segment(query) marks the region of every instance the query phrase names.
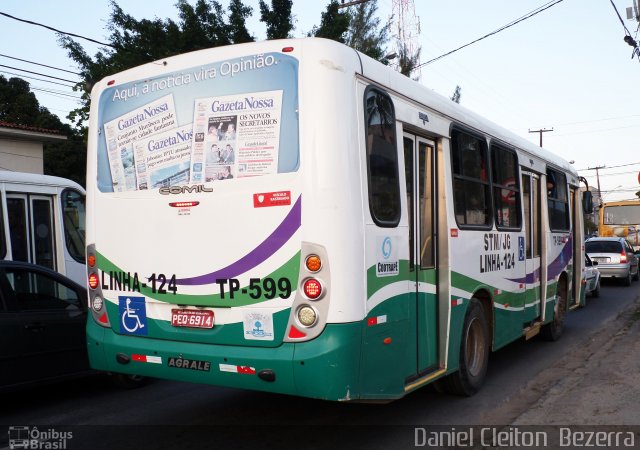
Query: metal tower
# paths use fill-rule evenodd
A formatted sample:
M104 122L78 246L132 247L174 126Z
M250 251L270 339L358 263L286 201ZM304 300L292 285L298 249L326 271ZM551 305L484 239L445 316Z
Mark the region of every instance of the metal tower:
M397 70L399 58L403 51L412 57L420 47L419 43L420 25L419 17L415 14L415 6L413 0L392 0L393 22L395 26L395 31L394 35L395 41L393 45L394 50L398 57L393 64ZM419 68L410 74L414 77L420 78L421 73ZM418 59L417 64L421 62Z

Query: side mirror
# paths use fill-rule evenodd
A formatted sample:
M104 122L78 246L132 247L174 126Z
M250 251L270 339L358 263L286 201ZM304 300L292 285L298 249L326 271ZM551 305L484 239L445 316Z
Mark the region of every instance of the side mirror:
M593 199L592 192L590 191L584 191L583 194L582 201L582 205L584 213L589 214L593 213Z

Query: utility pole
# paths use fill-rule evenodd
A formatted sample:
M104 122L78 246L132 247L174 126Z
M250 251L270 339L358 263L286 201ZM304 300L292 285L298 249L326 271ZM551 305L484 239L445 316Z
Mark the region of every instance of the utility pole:
M342 4L338 6L338 10L339 9L367 2L371 0L355 0L345 3L344 0L342 0Z
M592 167L594 168L589 168L586 170L595 170L596 172L597 182L598 194L600 201L601 204L602 202L602 198L600 186L599 175L599 169L607 168L606 167L606 165L601 165L603 166Z
M549 129L543 128L544 129L534 130L530 130L529 128L529 133L539 133L540 137L540 142L539 146L542 147L542 133L546 132L550 132L553 131L553 128Z

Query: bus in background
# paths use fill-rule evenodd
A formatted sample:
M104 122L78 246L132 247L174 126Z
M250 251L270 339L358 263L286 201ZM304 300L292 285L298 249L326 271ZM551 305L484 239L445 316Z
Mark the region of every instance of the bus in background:
M92 92L87 179L87 274L91 315L86 325L91 366L101 370L343 401L393 400L435 380L451 393L473 395L485 380L489 353L523 337L560 338L566 311L581 304L581 279L584 260L582 218L591 196L581 198L578 174L567 161L511 133L370 58L334 41L310 38L226 46L176 56L118 73L97 83Z
M27 262L37 264L61 273L82 285L86 285L85 250L85 191L81 186L70 180L54 176L6 171L0 171L0 211L2 218L0 222L0 255L2 259Z
M635 200L613 201L603 203L599 212L598 235L601 237L624 237L634 249L636 251L640 251L640 241L639 237L640 227L640 198Z

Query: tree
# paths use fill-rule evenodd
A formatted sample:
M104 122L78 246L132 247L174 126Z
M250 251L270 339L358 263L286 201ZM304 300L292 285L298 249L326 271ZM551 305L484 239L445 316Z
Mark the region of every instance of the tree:
M252 16L253 8L243 4L241 0L231 0L229 7L230 14L229 16L230 36L233 43L239 43L254 42L255 38L250 34L246 26L246 18Z
M73 129L67 124L62 123L58 117L50 112L47 108L40 106L35 94L31 93L29 83L21 78L13 78L7 79L0 74L0 120L20 125L43 128L58 131L67 136L67 141L59 143L44 143L44 173L72 179L82 185L85 183L86 155L81 133Z
M337 0L332 0L327 6L326 11L322 13L320 26L314 27L312 31L308 33L308 36L312 36L330 39L337 41L341 43L345 43L346 36L350 23L350 16L348 12L341 12Z
M267 28L266 33L267 39L282 39L290 37L290 34L294 27L293 18L291 12L293 0L271 0L271 9L264 0L260 0L259 4L261 16L260 20L266 24Z
M391 19L383 26L381 26L381 20L376 16L377 8L377 0L371 0L368 2L356 5L350 13L350 23L345 42L349 46L385 64L389 64L386 58L386 44L389 39L389 35L391 24Z
M398 70L404 75L411 78L411 73L417 68L420 56L421 50L421 46L412 55L409 49L404 43L399 43L398 48L399 48L398 63Z
M178 10L179 22L169 19L137 20L122 10L114 0L111 4L112 10L107 26L111 33L108 47L102 47L92 59L79 43L67 36L61 35L58 40L79 67L83 81L74 88L83 94L83 106L71 113L69 117L78 127L82 127L88 119L89 103L89 92L93 83L111 74L146 63L174 55L196 50L255 40L246 27L246 19L252 12L252 8L244 6L241 0L231 0L228 21L224 10L217 0L197 0L194 7L185 0L178 0L176 6Z

